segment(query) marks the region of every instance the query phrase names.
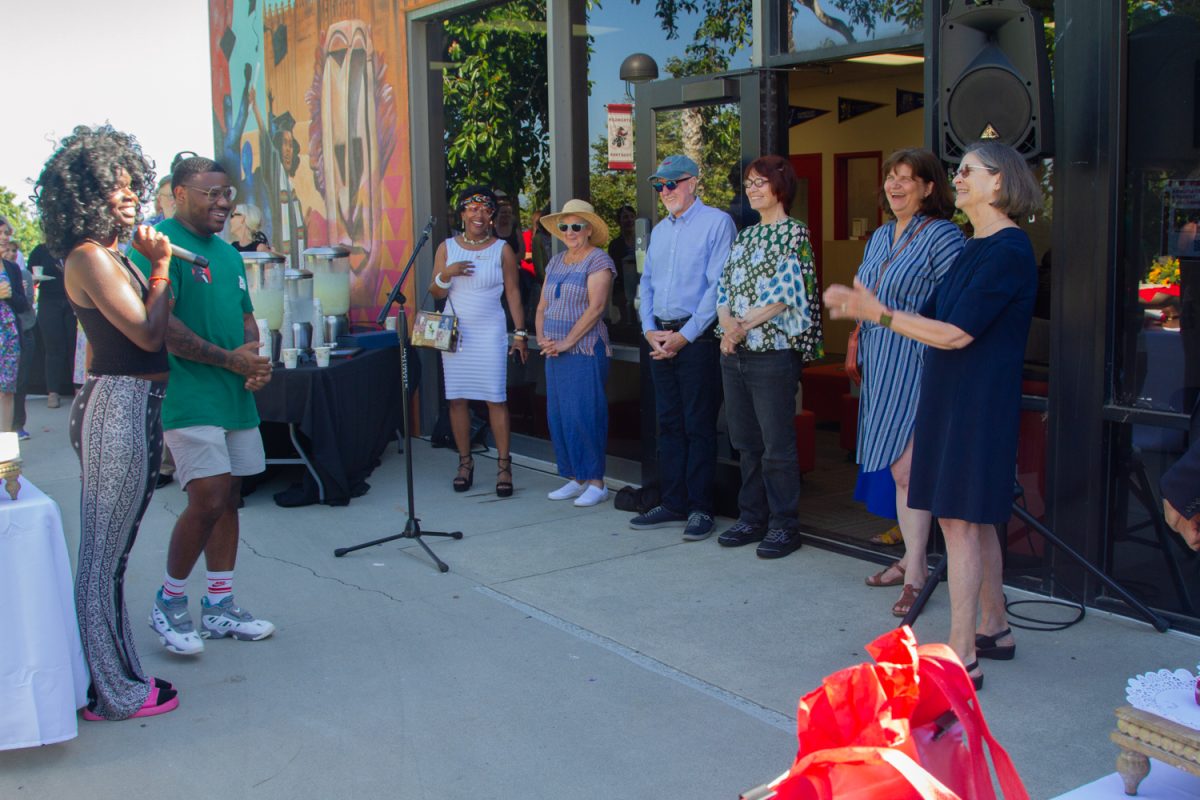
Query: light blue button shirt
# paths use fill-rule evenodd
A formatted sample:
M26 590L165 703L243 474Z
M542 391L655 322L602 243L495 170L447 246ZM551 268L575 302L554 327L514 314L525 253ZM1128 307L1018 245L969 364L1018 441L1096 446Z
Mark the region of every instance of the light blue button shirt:
M707 206L697 197L689 208L677 217L669 215L654 227L646 254L640 288L640 311L644 333L657 329L654 317L667 320L691 317L680 332L689 342L693 341L715 321L717 286L737 231L728 213Z

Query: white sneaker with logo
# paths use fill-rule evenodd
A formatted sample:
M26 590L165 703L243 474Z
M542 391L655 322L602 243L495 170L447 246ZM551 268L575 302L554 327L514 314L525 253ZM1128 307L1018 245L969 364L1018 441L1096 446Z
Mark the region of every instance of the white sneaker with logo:
M170 652L183 655L194 655L204 651L204 642L196 631L188 607L187 597L171 598L164 598L161 589L156 593L149 619L150 626L158 635L162 644Z
M219 604L211 605L206 596L202 598L202 624L201 635L205 638L223 638L227 636L243 641L256 641L267 638L274 633L275 627L271 622L259 619L234 604L232 596L225 597Z

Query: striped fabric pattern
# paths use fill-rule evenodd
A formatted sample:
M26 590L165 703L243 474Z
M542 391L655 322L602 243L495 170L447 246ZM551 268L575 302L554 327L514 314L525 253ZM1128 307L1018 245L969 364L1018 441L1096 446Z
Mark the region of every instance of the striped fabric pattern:
M912 436L925 350L925 346L874 323L863 321L860 335L859 348L863 377L858 424L857 462L868 472L886 468L896 461ZM949 270L966 243L962 233L950 220L935 220L924 227L887 267L877 293L881 301L891 309L915 312L921 308ZM875 286L882 266L926 218L918 214L910 221L899 242L892 246L896 222L892 220L877 230L870 239L856 277L867 287Z
M467 260L474 264L474 273L453 278L446 311L456 314L459 323L460 343L457 353L441 352L446 399L467 399L501 403L506 401L506 361L508 342L505 318L501 302L504 278L501 256L505 241L497 239L484 250L467 250L452 237L446 241L446 264Z

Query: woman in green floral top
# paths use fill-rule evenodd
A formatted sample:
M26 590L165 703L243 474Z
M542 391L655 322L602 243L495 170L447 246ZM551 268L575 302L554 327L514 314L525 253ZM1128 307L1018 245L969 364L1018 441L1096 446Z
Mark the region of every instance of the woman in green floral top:
M796 177L788 160L774 155L760 157L748 167L744 183L751 207L760 213L762 221L741 231L735 241L719 283L717 302L726 415L732 444L739 451L742 479L739 520L719 537L719 543L730 548L758 541L757 555L764 558L781 558L799 547L798 516L800 481L793 423L796 389L804 363L823 356L819 300L812 250L806 225L786 215L796 191Z

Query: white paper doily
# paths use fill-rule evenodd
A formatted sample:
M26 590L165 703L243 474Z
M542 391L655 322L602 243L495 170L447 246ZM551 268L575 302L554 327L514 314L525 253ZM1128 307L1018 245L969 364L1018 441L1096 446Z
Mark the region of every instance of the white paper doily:
M1195 695L1197 675L1184 669L1172 670L1162 669L1156 672L1149 672L1129 679L1126 690L1126 699L1133 707L1162 717L1195 730L1200 730L1200 705L1196 704Z

